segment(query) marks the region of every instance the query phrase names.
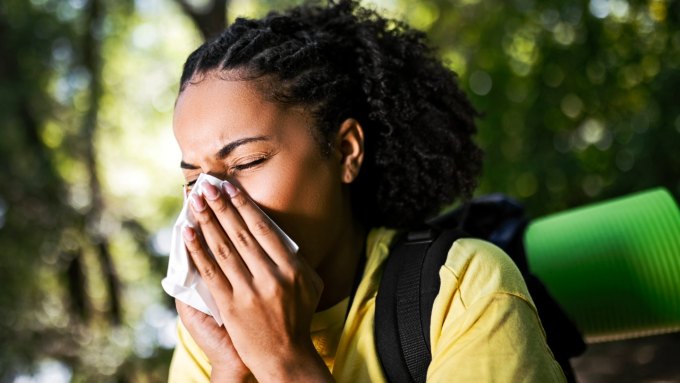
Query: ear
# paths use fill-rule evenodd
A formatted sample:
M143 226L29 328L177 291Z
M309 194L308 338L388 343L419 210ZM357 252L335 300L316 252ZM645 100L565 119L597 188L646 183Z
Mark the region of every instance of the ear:
M363 129L357 120L348 117L341 125L336 137L336 151L339 155L341 168L340 174L342 182L348 184L354 181L358 175L364 158L364 134Z

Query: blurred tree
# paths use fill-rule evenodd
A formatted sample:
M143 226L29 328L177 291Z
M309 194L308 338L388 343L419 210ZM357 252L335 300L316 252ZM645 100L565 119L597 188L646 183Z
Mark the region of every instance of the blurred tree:
M420 2L402 2L403 13L412 24L425 30L460 77L462 83L484 116L480 121L480 142L486 149L486 169L479 192L503 191L524 200L534 214L539 215L656 186L666 186L677 198L680 194L680 158L675 153L680 141L680 105L673 100L680 81L680 3L661 1L596 0L575 2L517 0L509 1L463 1L429 0Z
M201 33L204 39L208 39L220 33L226 27L228 0L210 0L198 6L191 3L187 0L177 0L181 6L183 11L191 18L195 25Z
M0 275L5 291L0 298L0 382L36 367L41 360L56 360L68 365L67 372L77 380L97 380L114 372L127 354L92 356L92 348L108 341L122 323L121 286L105 225L107 208L99 178L99 165L95 146L102 95L102 44L120 20L130 16L132 2L92 0L67 2L47 1L7 1L0 4L0 51L12 53L0 62L0 102L0 124L3 128L0 144L0 160L3 164L0 181ZM139 231L134 234L145 247L148 236L139 225L131 225Z

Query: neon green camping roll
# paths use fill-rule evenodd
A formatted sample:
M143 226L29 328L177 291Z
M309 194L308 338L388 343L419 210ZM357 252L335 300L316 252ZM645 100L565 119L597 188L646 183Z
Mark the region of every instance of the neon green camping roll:
M551 293L567 312L590 342L625 338L680 330L680 211L672 196L663 188L649 191L567 211L533 221L527 229L525 243L529 267L545 284Z

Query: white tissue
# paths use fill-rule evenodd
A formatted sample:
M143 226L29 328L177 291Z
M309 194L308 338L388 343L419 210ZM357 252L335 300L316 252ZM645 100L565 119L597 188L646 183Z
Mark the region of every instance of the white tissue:
M171 240L171 247L168 268L166 277L162 280L161 285L167 294L209 315L213 316L220 327L223 322L213 298L198 272L190 261L181 232L183 227L188 225L199 231L189 205L189 196L195 194L202 195L202 183L206 181L222 190L222 184L228 181L223 181L215 177L201 173L190 193L185 198L183 207L174 225ZM262 213L268 218L292 251L297 253L298 245L274 223L263 211ZM206 253L211 254L207 248Z

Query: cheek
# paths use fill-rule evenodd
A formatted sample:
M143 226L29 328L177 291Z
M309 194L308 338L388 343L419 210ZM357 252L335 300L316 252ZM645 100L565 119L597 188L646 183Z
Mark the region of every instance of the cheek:
M256 177L242 180L242 186L257 203L303 248L317 250L321 250L322 245L335 230L339 218L341 206L341 185L339 181L339 169L335 169L331 162L317 157L301 162L288 162L288 164L296 163L298 166L272 166L258 173Z
M305 216L309 219L320 218L328 208L334 202L336 186L333 181L336 177L332 168L324 162L316 161L307 161L297 166L272 166L258 174L254 177L242 180L243 187L255 201L268 211L280 216Z

